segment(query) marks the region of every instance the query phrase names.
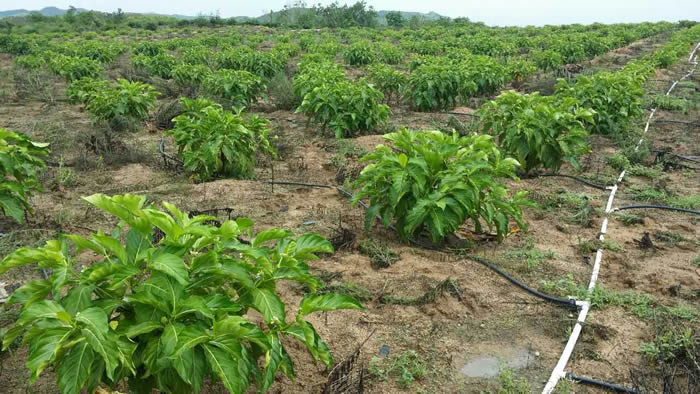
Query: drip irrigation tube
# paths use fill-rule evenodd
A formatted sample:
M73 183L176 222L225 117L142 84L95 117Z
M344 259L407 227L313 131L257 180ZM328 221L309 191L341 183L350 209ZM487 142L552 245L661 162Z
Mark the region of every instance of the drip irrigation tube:
M541 175L537 175L537 177L559 177L568 178L576 181L588 186L601 190L607 190L608 188L609 187L590 182L582 178L575 176L563 174L539 174Z
M318 184L306 183L290 181L266 181L264 182L268 184L281 185L292 185L309 187L324 188L333 188L333 186L331 185Z
M663 159L664 156L667 155L678 158L683 160L700 163L700 159L698 159L699 156L687 156L674 153L669 151L663 150L652 150L651 152L656 154L657 159Z
M698 211L682 208L673 207L656 205L632 205L630 206L626 206L614 208L611 212L626 210L631 209L659 209L666 210L675 211L693 214L700 215L700 211Z
M631 389L618 385L590 378L578 376L574 375L570 373L566 373L566 377L570 379L574 380L580 383L598 386L601 387L618 392L628 393L635 394L639 394L639 392L635 390Z
M164 159L174 161L174 162L179 164L180 165L184 165L184 161L180 159L165 152L164 148L165 142L164 143L164 138L161 138L159 146L159 152Z
M466 255L465 258L480 263L503 277L518 287L534 296L542 299L565 307L571 309L577 309L578 307L576 300L572 298L566 299L559 298L547 295L536 290L519 281L487 260L478 256Z
M591 304L592 295L595 288L599 273L602 259L603 249L601 246L597 250L585 301L580 301L581 309L578 316L577 321L572 330L569 338L542 392L544 394L549 394L553 392L560 379L566 375L564 370L572 354L581 332ZM612 212L612 204L618 188L624 178L627 171L623 170L613 185L610 189L610 194L608 198L601 227L598 239L603 242L607 231L609 216ZM688 62L693 65L688 73L672 83L665 95L668 96L677 84L692 75L697 67L696 53L700 47L700 42L691 51ZM650 126L653 117L657 109L654 107L649 115L641 137L635 147L634 152L638 151Z

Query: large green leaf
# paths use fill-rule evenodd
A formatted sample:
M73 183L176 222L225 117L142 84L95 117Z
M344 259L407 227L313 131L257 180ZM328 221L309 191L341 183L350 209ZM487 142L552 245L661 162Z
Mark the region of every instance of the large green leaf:
M262 245L270 241L277 240L293 235L290 231L286 230L278 229L272 229L259 232L251 242L252 247L257 247Z
M58 380L58 385L62 394L79 394L85 386L90 375L90 371L95 357L95 353L86 342L81 342L73 347L65 358L61 362L57 370Z
M31 343L29 349L29 355L26 363L31 372L30 381L32 384L36 381L43 370L45 368L54 361L56 356L61 349L61 345L67 341L74 332L71 328L67 327L48 329L39 337L34 339Z
M265 322L269 324L274 321L284 322L286 318L284 304L279 297L273 290L264 288L254 288L248 290L251 305L263 315Z
M302 317L317 311L327 311L343 309L364 309L358 301L347 295L332 293L327 294L319 295L307 295L301 302L299 312L299 316Z
M94 290L94 286L90 285L78 285L78 286L71 288L61 302L64 307L69 314L74 315L80 311L82 311L92 305L92 293Z
M236 356L216 346L204 344L203 349L210 368L222 382L230 393L243 393L247 388L249 383L248 376L242 376L239 371L238 360L236 360Z
M52 284L49 280L31 280L13 292L9 299L6 302L7 305L12 305L18 303L23 304L25 308L33 303L43 299L51 292Z
M312 260L316 259L315 253L333 253L334 249L331 243L322 237L316 234L306 234L299 236L296 240L296 245L294 255L295 258L305 260Z
M167 253L160 253L155 255L149 264L151 268L170 276L181 284L186 285L188 281L188 274L183 259L175 255Z

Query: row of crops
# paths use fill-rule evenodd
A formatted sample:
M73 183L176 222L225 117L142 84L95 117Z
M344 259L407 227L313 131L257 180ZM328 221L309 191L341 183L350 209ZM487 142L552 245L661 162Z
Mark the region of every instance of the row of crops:
M655 34L667 32L672 36L660 49L613 72L602 72L558 83L552 96L506 91L479 108L479 133L464 135L402 129L384 135L391 147L381 145L362 160L369 162L354 183L354 202L369 201L366 224L368 230L376 216L406 239L427 234L437 246L467 221L479 232L489 229L502 241L513 224L525 230L522 209L532 204L525 191L512 192L505 181L545 169L557 171L566 162L578 169L581 156L590 151L589 134L616 135L630 133L642 112L643 84L656 69L670 67L700 38L700 25L685 29L668 23L494 29L476 25L450 29L437 27L415 30L347 30L318 32L284 32L274 35L238 31L185 38L138 41L115 32L111 38L84 39L57 35L0 36L0 52L10 53L17 68L26 74L45 69L65 80L68 100L84 107L96 126L112 136L124 136L123 130L141 128L165 92L153 87L162 81L175 88L181 107L165 135L172 138L184 167L198 182L225 177L251 179L261 154L275 156L269 122L261 116L246 113L267 101L274 79L287 78L295 110L341 139L385 126L393 107L404 105L416 111L445 110L468 102L469 98L493 95L535 73L551 71ZM8 303L21 305L15 325L2 333L5 350L19 340L28 346L32 382L50 365L56 368L59 389L64 393L91 392L99 386L117 387L125 381L137 391L200 392L206 379L220 380L230 393L244 392L253 384L263 392L272 385L278 372L294 378L293 363L283 344L287 338L302 342L314 359L332 367L331 351L305 317L314 312L362 308L359 302L343 294L316 294L319 283L305 262L334 251L329 242L317 235L296 236L282 228L253 233L251 220L240 218L215 224L211 216L189 216L172 205L147 206L144 197L92 195L85 200L121 222L113 233L63 237L40 248L20 248L0 262L0 274L17 267L36 264L47 273L44 279L31 280L15 291ZM0 190L2 213L22 221L30 196L40 190L39 175L50 148L19 133L1 130L0 146L5 177ZM275 285L282 280L293 280L309 289L291 320ZM109 78L120 61L135 71L116 79ZM86 268L77 263L83 250L100 257ZM250 309L260 312L264 322L256 325L246 314ZM363 77L351 73L360 66Z

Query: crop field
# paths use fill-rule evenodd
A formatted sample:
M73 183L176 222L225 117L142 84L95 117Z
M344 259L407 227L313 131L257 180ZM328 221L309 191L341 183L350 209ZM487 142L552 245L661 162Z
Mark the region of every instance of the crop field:
M96 28L86 31L57 17L0 25L0 166L5 172L0 185L0 391L7 393L228 393L583 393L606 392L613 384L637 393L700 393L700 25L694 22L497 27L456 19L404 26L307 28L228 23L215 17L182 24L166 18L91 13Z

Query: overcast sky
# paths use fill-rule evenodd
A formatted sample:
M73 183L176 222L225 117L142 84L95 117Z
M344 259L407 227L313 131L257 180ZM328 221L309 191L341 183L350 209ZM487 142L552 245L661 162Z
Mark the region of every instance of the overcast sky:
M476 21L482 21L490 25L533 25L601 22L606 23L652 21L700 20L700 0L486 0L424 0L420 1L392 0L371 0L366 2L379 10L395 10L429 12L434 11L442 15L452 17L464 16ZM23 8L33 10L49 6L65 8L71 5L76 7L104 11L115 11L119 6L126 12L149 12L192 15L218 13L223 17L238 16L258 16L272 9L277 10L286 4L287 0L217 0L25 0L0 0L0 10ZM323 0L320 2L326 4L331 1ZM317 3L319 0L306 2Z

